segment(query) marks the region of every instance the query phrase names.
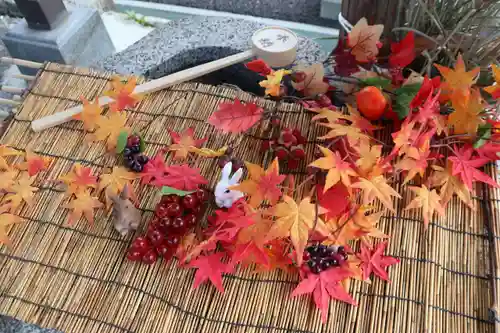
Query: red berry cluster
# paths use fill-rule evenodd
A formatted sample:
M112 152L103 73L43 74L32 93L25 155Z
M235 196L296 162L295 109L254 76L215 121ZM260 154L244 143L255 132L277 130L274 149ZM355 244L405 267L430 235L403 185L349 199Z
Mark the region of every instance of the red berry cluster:
M182 238L188 230L195 226L202 210L202 206L208 199L208 193L203 189L199 189L194 193L181 197L177 195L164 195L156 207L154 215L149 224L145 237L136 237L128 251L127 258L132 261L141 261L146 264L153 264L160 256L168 261L176 252L178 246Z
M307 140L298 129L283 128L279 133L280 134L269 140L262 141L262 151L271 150L273 151L275 156L281 161L287 161L289 169L296 169L298 166L300 161L304 159L305 157L304 145Z

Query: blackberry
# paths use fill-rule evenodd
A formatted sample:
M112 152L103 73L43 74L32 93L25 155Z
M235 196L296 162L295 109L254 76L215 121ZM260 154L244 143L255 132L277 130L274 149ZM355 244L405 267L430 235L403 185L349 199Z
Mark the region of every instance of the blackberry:
M125 149L124 147L123 154L126 157L131 156L132 152L131 149L126 147Z
M327 246L323 244L318 244L311 246L307 247L303 257L306 262L312 273L318 274L332 267L337 267L342 265L348 258L347 254L344 247Z
M140 147L139 145L136 145L128 147L130 150L132 154L136 154L140 153Z
M145 165L149 160L150 159L146 156L141 154L139 155L138 155L136 159L140 164Z

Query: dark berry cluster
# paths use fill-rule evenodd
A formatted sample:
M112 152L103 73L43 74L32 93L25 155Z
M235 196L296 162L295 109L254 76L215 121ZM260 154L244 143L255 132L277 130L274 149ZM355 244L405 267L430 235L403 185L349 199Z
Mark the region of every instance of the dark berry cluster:
M312 273L318 274L332 267L337 267L342 265L348 258L347 254L344 247L328 246L322 244L318 244L313 246L309 246L304 253L303 260L306 261L309 268Z
M141 153L140 145L141 143L141 138L137 135L132 135L127 138L127 144L123 151L124 164L126 168L132 171L137 172L142 172L145 164L149 161L148 157Z
M234 157L232 157L233 150L230 146L226 151L224 155L220 156L218 160L218 165L220 168L224 168L224 166L229 162L233 163L232 164L232 172L236 172L239 169L244 167L244 163L241 159Z
M168 260L174 255L181 240L188 230L195 226L201 214L203 204L208 200L208 193L203 189L198 189L195 193L189 194L182 197L175 195L164 195L156 207L154 215L149 224L145 237L137 237L133 242L127 254L127 258L132 261L141 261L146 264L151 264L155 262L159 256Z
M295 170L298 166L300 161L305 158L304 144L306 143L306 138L304 137L299 129L285 128L278 132L273 130L273 132L279 134L274 136L271 140L266 140L262 142L262 151L271 150L273 151L275 156L281 161L287 161L288 167ZM274 119L270 122L275 126L279 126L278 122Z

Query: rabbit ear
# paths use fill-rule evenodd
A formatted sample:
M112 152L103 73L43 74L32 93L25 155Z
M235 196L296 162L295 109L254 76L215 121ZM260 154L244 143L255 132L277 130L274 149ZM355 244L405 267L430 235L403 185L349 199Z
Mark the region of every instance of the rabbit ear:
M238 183L240 180L243 174L243 169L241 168L235 172L229 181L230 186L231 185L234 185Z
M232 170L232 162L227 162L222 171L222 173L221 180L225 180L229 181L231 172Z

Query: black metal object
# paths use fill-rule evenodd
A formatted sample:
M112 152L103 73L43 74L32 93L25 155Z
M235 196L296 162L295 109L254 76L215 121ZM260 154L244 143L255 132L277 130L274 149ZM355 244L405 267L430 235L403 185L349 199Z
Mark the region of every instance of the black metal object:
M25 18L30 28L38 30L52 30L67 13L67 11L62 0L14 0L18 8Z

